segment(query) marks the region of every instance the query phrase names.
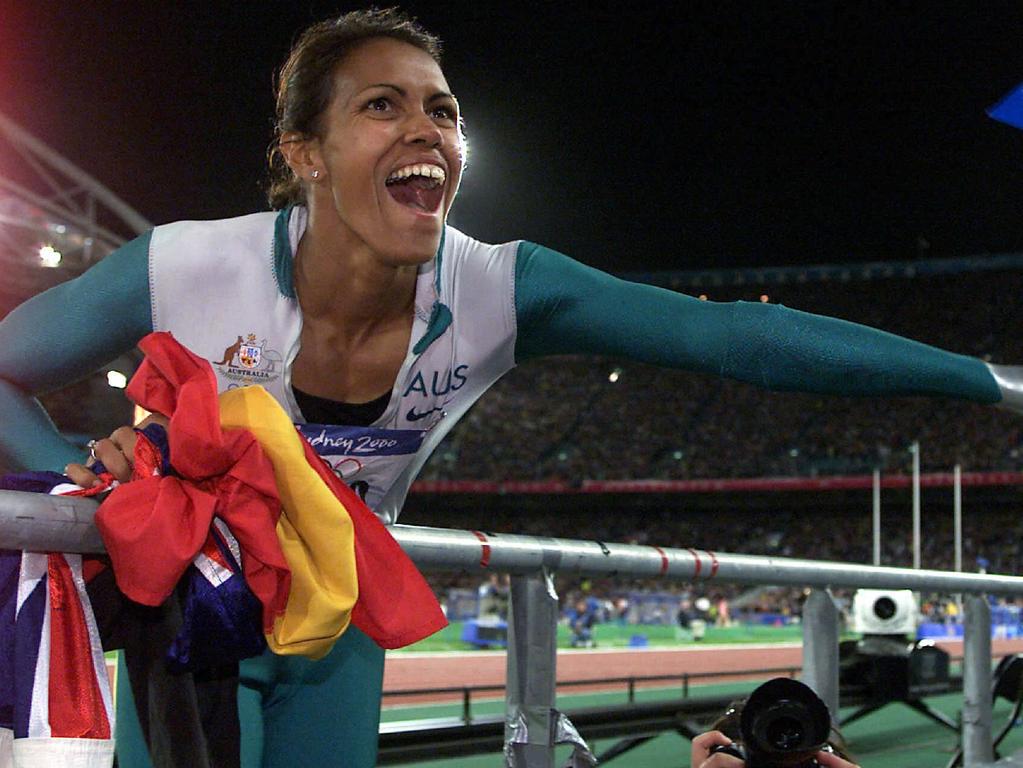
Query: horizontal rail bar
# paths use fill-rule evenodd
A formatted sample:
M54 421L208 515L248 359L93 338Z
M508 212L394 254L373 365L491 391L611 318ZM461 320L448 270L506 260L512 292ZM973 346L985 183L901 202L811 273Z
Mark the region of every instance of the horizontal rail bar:
M557 681L556 685L560 688L579 687L598 685L621 685L630 683L675 682L681 683L686 679L708 679L739 676L764 676L786 674L790 676L797 674L801 668L797 666L785 666L783 667L732 670L706 671L661 675L582 679ZM408 696L432 694L445 695L460 694L467 690L473 693L493 692L505 690L505 684L489 684L452 687L384 690L383 696Z
M12 491L0 491L0 548L33 551L79 552L85 554L96 554L105 552L103 541L94 523L94 518L98 505L93 499Z
M595 576L661 577L688 582L712 581L749 584L837 587L892 588L955 593L1023 594L1023 577L895 568L750 555L730 554L699 549L684 549L509 534L499 534L399 525L389 529L420 569L427 571L444 570L530 572L544 568L561 573Z
M684 582L712 581L747 584L840 587L894 588L953 593L1023 594L1023 577L881 567L843 563L723 553L699 549L685 549L534 536L394 525L389 530L422 571L449 571L531 573L545 568L550 571L592 576L660 577ZM103 552L103 544L92 522L98 504L89 499L0 490L0 548L93 553Z

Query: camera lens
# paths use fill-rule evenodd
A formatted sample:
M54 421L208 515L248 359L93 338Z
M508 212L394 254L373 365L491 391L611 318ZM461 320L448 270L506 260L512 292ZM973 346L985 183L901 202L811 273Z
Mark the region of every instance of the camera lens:
M897 607L894 601L888 597L882 597L875 601L873 609L876 616L884 621L890 619L897 613Z
M783 716L771 721L766 729L766 741L775 749L779 751L789 751L802 746L805 734L802 721L793 717Z

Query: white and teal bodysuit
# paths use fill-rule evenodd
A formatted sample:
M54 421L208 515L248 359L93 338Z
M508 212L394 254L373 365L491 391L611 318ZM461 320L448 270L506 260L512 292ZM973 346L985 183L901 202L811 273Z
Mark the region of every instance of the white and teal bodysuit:
M368 425L307 425L290 383L291 364L298 352L302 318L292 279L292 258L306 223L304 208L211 222L182 222L159 227L121 248L80 277L32 298L0 322L0 453L9 467L58 470L83 457L59 435L33 396L83 377L126 351L152 330L168 330L191 350L211 362L221 389L260 383L286 408L314 445L385 522L395 522L411 482L437 444L480 395L519 361L549 354L591 353L722 375L769 388L852 395L933 395L994 404L1017 396L1005 390L997 371L979 360L947 352L863 326L767 304L708 302L654 287L622 281L526 240L490 246L447 226L437 256L419 269L413 327L406 359L380 415ZM383 653L352 627L328 658L317 662L268 655L242 664L243 764L247 766L333 765L357 768L374 765ZM122 768L138 766L129 738L119 750Z

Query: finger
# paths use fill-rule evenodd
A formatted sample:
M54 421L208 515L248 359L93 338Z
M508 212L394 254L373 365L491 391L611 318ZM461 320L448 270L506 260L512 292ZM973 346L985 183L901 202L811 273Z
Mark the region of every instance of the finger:
M93 449L95 456L116 479L122 482L127 482L132 478L133 465L131 461L122 449L113 439L108 438L97 441ZM132 451L135 446L132 441Z
M169 424L169 418L159 413L152 413L136 425L136 429L142 429L151 424L156 424L164 427L165 429Z
M844 759L833 753L821 751L816 754L816 759L819 764L828 768L859 768L859 766Z
M110 439L122 452L125 456L129 457L133 456L134 450L138 437L134 428L130 426L121 426L111 433Z
M718 730L712 730L699 735L692 740L691 757L691 766L701 766L707 759L710 755L711 749L716 746L725 746L730 744L734 741ZM726 754L720 757L728 757Z
M66 466L64 472L72 482L84 488L91 488L102 484L102 482L95 473L85 466L79 463L71 463Z
M744 761L731 755L718 753L711 756L702 763L699 764L699 768L745 768Z

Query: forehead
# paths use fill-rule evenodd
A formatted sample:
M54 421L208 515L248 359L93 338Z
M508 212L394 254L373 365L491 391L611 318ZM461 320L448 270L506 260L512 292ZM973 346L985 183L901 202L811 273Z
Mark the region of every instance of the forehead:
M395 85L409 92L424 91L431 95L439 91L450 91L446 80L439 66L427 52L411 44L389 38L374 38L361 43L346 56L335 73L335 94L340 97L350 96L372 85L383 84Z

